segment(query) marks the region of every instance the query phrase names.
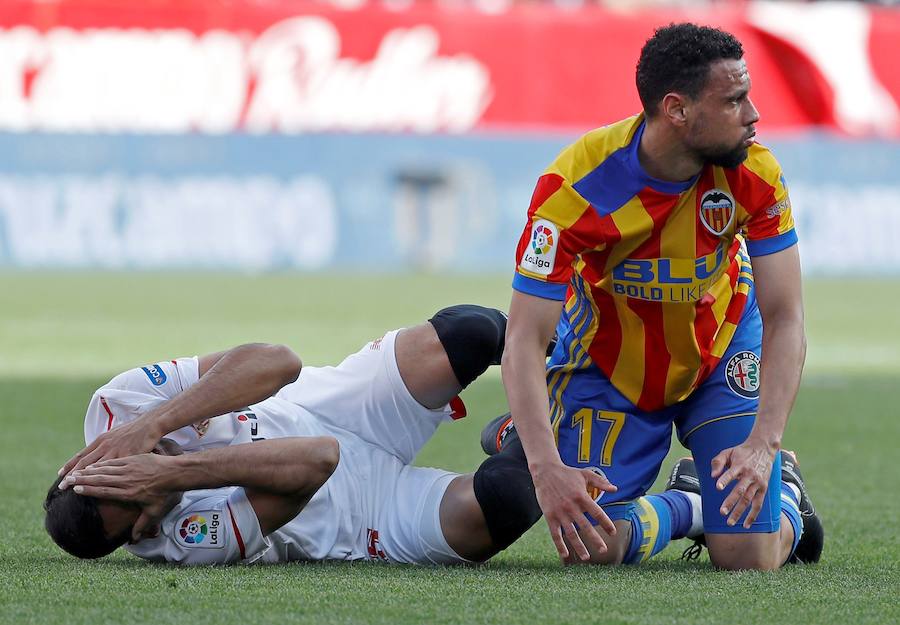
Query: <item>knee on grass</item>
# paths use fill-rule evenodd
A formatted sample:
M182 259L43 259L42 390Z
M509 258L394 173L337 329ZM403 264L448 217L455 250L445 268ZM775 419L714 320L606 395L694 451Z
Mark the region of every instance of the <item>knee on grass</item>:
M711 534L706 535L711 562L716 568L733 571L752 570L770 571L779 569L786 558L781 552L779 541L779 532L771 534L745 534L741 535Z

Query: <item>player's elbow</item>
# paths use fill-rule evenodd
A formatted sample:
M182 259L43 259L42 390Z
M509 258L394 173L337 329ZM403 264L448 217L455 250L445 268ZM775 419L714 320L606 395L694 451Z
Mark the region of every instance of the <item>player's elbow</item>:
M783 348L789 350L795 354L801 365L805 362L807 347L807 340L802 309L794 308L787 308L782 310L768 312L763 321L764 344L769 341L773 341ZM768 341L765 335L769 336Z
M522 361L523 357L520 343L515 343L511 344L507 343L501 358L501 378L507 391L514 386L516 381L522 378Z
M335 471L340 461L340 446L335 438L328 436L319 437L299 437L282 440L291 442L292 446L287 453L289 461L279 465L285 481L283 487L277 492L292 497L298 502L303 504L324 485Z
M782 298L777 300L764 303L760 302L760 311L763 321L763 326L789 328L797 332L803 332L805 324L804 315L804 309L801 301L794 299L786 298Z
M256 375L258 380L267 387L272 384L270 392L273 393L284 386L296 381L302 368L302 362L298 355L290 348L284 345L263 343L247 343L232 349L228 353L236 358L236 362L251 370Z
M504 338L505 342L503 352L501 356L501 370L511 370L515 368L521 356L523 344L523 338L520 332L515 331L514 329L507 326L507 330Z
M325 437L327 441L325 446L326 452L326 467L329 478L336 469L340 460L340 445L337 439L333 437Z
M340 444L336 438L328 436L323 436L318 439L316 447L314 466L312 470L315 475L319 486L323 485L331 476L338 466L340 459Z
M520 376L523 363L530 361L543 363L545 358L546 346L541 347L541 341L532 337L518 336L514 334L507 334L505 347L501 359L501 373L504 380L515 379Z
M300 358L291 348L284 345L270 345L268 347L273 364L279 375L282 386L292 383L296 381L302 368L302 362Z

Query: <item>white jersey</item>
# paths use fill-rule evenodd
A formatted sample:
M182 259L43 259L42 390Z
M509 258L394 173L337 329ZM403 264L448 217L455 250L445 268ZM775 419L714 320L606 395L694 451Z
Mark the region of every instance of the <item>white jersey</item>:
M207 564L243 561L343 560L368 559L414 563L447 563L464 561L448 547L440 529L439 504L446 488L457 475L446 471L408 466L442 421L465 415L460 403L437 410L425 409L411 397L398 372L393 347L397 332L391 332L344 360L338 367L304 368L296 382L283 388L276 396L242 410L194 424L167 435L188 452L273 438L330 435L340 442L340 459L337 469L296 518L267 537L262 536L257 518L241 487L186 492L181 502L163 519L160 536L125 548L144 559L188 564ZM85 438L88 443L108 429L134 419L198 382L198 359L184 358L135 369L118 375L94 394L85 419Z

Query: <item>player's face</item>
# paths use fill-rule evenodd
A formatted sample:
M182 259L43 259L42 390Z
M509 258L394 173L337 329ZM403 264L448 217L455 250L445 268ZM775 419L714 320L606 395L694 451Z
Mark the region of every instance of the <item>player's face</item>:
M703 162L730 168L736 167L746 159L748 150L755 137L755 124L759 119L759 114L749 97L751 83L745 60L723 59L711 64L707 85L697 98L691 102L688 112L688 124L685 139L687 145Z
M131 529L141 513L141 509L137 505L110 500L102 499L97 502L98 511L103 522L104 532L108 538L115 538L127 532L130 536ZM181 455L183 451L179 445L170 439L162 438L151 452L163 455Z
M131 529L136 521L140 514L140 508L135 505L123 503L111 500L98 500L97 504L97 508L103 523L104 532L108 538L114 539L126 533L130 535Z

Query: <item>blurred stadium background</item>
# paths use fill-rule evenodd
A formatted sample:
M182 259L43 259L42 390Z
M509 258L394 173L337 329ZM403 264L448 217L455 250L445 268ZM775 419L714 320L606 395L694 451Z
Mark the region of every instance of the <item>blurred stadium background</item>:
M143 0L3 0L0 11L0 265L13 269L185 269L347 271L509 272L527 201L537 175L564 145L587 130L639 111L632 75L640 47L655 26L688 18L734 31L744 43L754 83L753 98L762 114L759 139L774 148L787 174L803 240L803 259L807 275L891 274L900 271L900 178L900 10L858 3L712 2L631 3L460 1Z
M879 518L900 515L900 502L879 500L877 484L897 484L895 398L900 366L900 19L898 2L383 0L1 0L0 9L0 411L9 427L0 440L4 539L0 545L0 622L117 622L110 609L132 621L177 622L226 605L221 621L282 622L289 594L319 622L518 622L521 616L509 594L544 605L534 618L578 623L592 587L605 585L596 607L615 615L604 622L722 622L711 584L732 597L744 623L781 620L782 583L799 579L806 592L790 599L808 622L898 622L898 528L879 526ZM290 343L309 364L332 363L384 329L419 322L440 306L465 301L506 307L517 239L534 182L559 149L585 131L638 111L632 75L640 47L655 27L682 19L721 26L743 40L753 81L753 98L760 111L759 140L773 148L786 173L801 237L810 337L808 373L786 441L800 450L834 537L817 574L787 571L778 576L685 577L673 553L641 572L561 572L545 535L535 530L489 570L424 574L358 568L236 573L284 613L255 613L222 573L147 570L120 555L109 564L75 563L55 551L41 532L39 504L56 468L81 444L81 414L91 391L113 373L137 364L257 340ZM492 372L468 393L471 419L436 438L420 461L471 471L478 463L477 431L505 403L498 375ZM397 601L383 611L359 612L372 593L367 575L392 588ZM694 612L672 614L668 584L688 587L699 599ZM118 598L88 603L85 591ZM128 592L135 584L151 589L138 599Z
M446 274L510 276L514 249L535 178L563 146L586 130L627 116L640 109L632 79L638 51L655 26L686 19L723 26L744 41L760 112L759 139L773 148L786 171L802 241L804 272L812 280L878 278L871 296L897 289L900 261L900 10L873 3L831 2L425 0L4 0L0 5L0 271L9 276L38 272L96 272L101 282L114 272L210 272L257 275L280 271L302 279L337 272L371 277L425 271L438 285ZM818 351L813 345L812 367L841 358L871 363L870 354L852 349ZM0 361L2 373L17 371L29 357L11 353ZM881 335L875 364L900 362ZM348 291L345 303L361 313L378 302L357 302Z

